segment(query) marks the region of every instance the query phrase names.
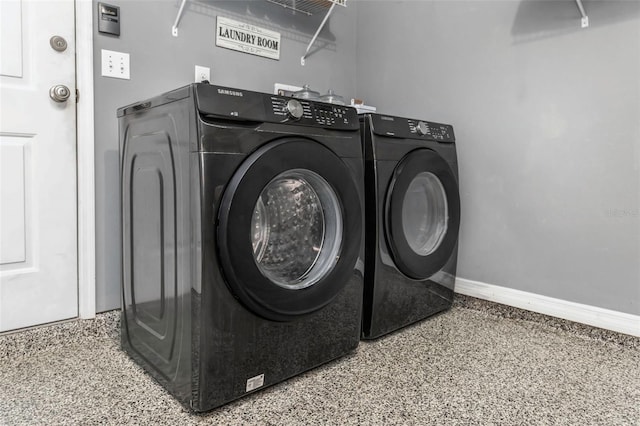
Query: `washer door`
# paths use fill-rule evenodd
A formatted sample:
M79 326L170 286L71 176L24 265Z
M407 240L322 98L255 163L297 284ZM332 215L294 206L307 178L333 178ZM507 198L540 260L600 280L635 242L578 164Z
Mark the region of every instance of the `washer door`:
M359 254L362 236L362 213L358 189L350 171L339 157L319 143L304 139L288 138L269 143L250 155L242 164L231 180L224 193L218 215L218 246L223 271L228 285L237 297L252 311L268 319L284 321L313 312L327 305L348 282L352 274Z
M445 160L433 150L419 149L408 153L399 163L394 171L387 193L385 207L385 227L387 240L393 260L402 273L413 279L425 279L437 272L446 264L457 242L460 218L460 205L458 188L454 174Z

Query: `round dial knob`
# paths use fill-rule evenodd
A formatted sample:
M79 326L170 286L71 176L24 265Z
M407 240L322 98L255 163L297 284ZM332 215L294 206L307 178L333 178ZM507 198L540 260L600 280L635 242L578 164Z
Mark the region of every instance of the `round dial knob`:
M287 112L292 118L297 119L301 118L303 114L303 108L302 104L298 101L294 99L292 99L287 102L286 108Z
M416 131L418 134L419 135L426 135L429 129L425 122L421 121L419 121L416 126Z
M56 85L51 87L49 92L51 99L55 101L60 103L65 102L69 99L71 93L68 87L64 85Z

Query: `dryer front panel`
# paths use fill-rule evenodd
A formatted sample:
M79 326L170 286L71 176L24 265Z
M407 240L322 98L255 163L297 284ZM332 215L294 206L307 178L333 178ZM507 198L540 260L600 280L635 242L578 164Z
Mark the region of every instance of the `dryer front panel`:
M459 192L454 173L444 159L434 151L427 149L417 149L407 154L397 165L388 187L385 203L385 230L387 242L394 262L402 273L413 279L425 279L437 272L445 265L456 245L460 220L460 209Z
M247 308L261 316L275 321L284 321L313 312L327 305L342 289L353 273L360 250L362 235L362 213L357 185L348 166L329 149L312 140L292 137L279 139L263 146L248 157L240 166L225 189L218 213L218 249L224 276L229 287Z

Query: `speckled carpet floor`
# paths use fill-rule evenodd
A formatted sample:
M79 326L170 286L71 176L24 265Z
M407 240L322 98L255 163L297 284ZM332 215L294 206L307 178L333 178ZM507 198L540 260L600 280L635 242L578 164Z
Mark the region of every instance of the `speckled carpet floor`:
M190 414L138 367L119 348L119 311L101 314L95 320L71 322L0 336L0 425L115 424L185 425L198 424L247 425L561 425L640 425L640 339L551 318L458 295L451 310L396 333L371 342L362 342L353 354L204 415Z

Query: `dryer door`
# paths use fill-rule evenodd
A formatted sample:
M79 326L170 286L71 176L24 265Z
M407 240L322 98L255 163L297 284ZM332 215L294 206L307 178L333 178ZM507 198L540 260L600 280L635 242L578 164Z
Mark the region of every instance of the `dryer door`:
M402 273L414 279L425 279L437 272L446 264L457 242L460 218L460 207L458 186L453 172L445 160L434 151L427 149L417 149L406 155L399 163L394 171L387 192L385 207L385 228L387 241L393 260Z
M318 310L328 304L348 282L352 274L361 248L362 234L362 213L358 188L349 169L339 157L319 143L300 138L286 138L269 143L249 156L242 164L225 189L218 215L218 246L223 271L228 285L234 293L249 309L268 319L284 321Z

